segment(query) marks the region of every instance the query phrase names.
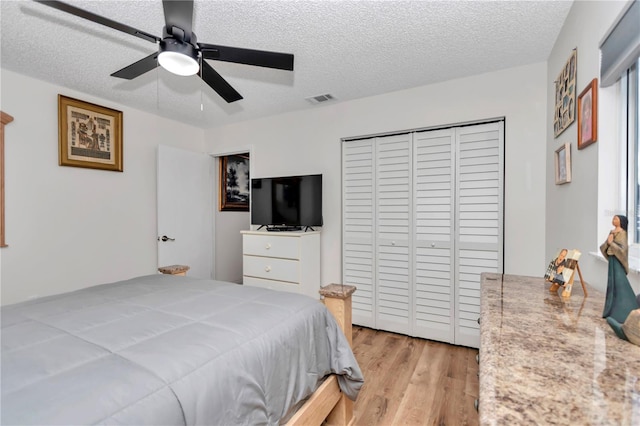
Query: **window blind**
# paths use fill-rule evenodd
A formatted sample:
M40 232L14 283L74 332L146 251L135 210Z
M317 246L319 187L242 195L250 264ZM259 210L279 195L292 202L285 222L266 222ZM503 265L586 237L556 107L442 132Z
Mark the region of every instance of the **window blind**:
M640 56L640 2L637 0L633 0L614 24L600 44L601 56L600 81L601 87L607 87L613 85L621 76Z

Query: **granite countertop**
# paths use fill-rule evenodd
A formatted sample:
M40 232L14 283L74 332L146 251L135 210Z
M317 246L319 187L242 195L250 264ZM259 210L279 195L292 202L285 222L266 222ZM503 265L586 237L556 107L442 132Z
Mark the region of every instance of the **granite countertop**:
M590 287L586 298L579 283L574 284L572 295L566 302L559 294L549 293L549 285L542 278L484 273L481 282L481 320L479 412L481 425L541 425L545 424L574 425L640 425L640 347L618 338L602 317L604 294Z

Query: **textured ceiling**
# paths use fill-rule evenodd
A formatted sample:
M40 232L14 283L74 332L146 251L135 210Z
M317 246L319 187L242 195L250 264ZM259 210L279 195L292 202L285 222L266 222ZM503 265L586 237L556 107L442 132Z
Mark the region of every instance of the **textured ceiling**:
M205 128L296 110L322 107L313 105L304 98L330 92L340 102L546 60L571 6L571 1L230 1L195 1L193 29L199 42L295 54L295 72L213 61L208 62L245 98L229 105L196 76L178 77L158 68L130 81L114 78L110 74L156 51L157 45L34 2L2 0L0 4L1 36L0 64L3 68L129 106ZM162 36L163 10L160 0L124 1L67 1L76 6L158 36Z

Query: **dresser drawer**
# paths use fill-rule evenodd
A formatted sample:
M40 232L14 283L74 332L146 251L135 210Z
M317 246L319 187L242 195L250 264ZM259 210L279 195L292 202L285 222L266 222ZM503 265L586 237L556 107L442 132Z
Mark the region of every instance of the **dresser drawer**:
M298 259L300 251L299 246L300 242L300 238L296 237L288 237L265 235L243 235L243 254L249 255L265 256L292 259Z
M243 255L243 275L252 277L297 283L300 279L299 269L300 265L297 260L273 258L267 257Z
M262 279L253 277L243 276L243 284L249 286L264 288L272 290L281 291L291 292L296 293L300 293L301 289L299 284L295 283Z

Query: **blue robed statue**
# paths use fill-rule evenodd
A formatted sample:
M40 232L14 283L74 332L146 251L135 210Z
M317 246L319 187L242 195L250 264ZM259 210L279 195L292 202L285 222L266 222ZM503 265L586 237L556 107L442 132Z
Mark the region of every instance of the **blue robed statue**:
M608 279L603 316L619 338L629 340L623 331L622 325L631 311L639 308L635 295L627 277L628 271L628 247L627 232L628 220L626 216L617 215L612 218L613 229L609 234L605 242L600 247L603 256L608 259Z

